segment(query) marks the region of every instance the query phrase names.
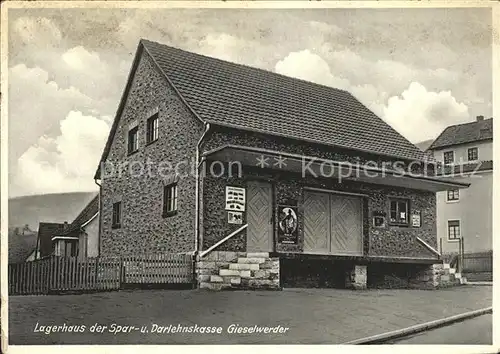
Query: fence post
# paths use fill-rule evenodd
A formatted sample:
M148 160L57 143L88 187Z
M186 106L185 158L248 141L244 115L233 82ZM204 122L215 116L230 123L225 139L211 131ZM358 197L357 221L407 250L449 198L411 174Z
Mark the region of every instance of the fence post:
M463 272L465 268L464 265L464 258L465 260L464 253L464 239L465 238L461 237L461 253L462 263L462 267L461 272Z
M119 289L123 289L122 288L124 273L124 265L123 258L124 257L120 256L119 261Z

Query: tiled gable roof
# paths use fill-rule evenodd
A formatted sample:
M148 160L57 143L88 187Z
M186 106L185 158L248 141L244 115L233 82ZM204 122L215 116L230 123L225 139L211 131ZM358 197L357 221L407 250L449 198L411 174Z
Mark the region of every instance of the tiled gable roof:
M35 232L29 233L25 235L10 233L9 231L8 244L8 263L21 263L26 261L27 259L36 248L37 239L37 235Z
M64 223L52 223L40 222L38 232L38 245L40 252L40 256L43 257L50 255L52 252L52 237L57 235L61 235L64 233L65 225Z
M97 194L85 207L69 226L68 230L63 234L69 234L77 230L88 221L98 213L99 209L99 194Z
M140 54L144 47L181 97L198 118L205 122L278 136L283 136L325 145L357 150L409 160L427 161L429 157L366 107L348 92L341 90L251 67L233 63L189 52L150 41L141 39L127 84L128 88ZM126 89L101 160L106 161L117 122L121 114L128 89ZM95 177L99 177L99 167Z
M463 173L470 173L472 174L477 172L488 171L493 171L493 163L492 159L487 161L481 161L458 165L440 165L437 174L440 175L459 175Z
M202 120L218 124L254 129L262 132L348 148L357 149L409 159L420 159L424 156L415 146L367 108L349 93L345 91L293 78L267 71L196 54L146 40L141 40L150 54L181 95Z
M449 146L493 139L493 118L481 120L468 123L455 125L447 127L428 149L432 150Z

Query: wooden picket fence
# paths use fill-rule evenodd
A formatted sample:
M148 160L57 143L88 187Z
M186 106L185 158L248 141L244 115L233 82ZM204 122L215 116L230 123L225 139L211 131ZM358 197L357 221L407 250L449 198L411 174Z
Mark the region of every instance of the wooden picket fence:
M170 254L157 254L144 257L123 257L122 264L123 283L132 284L155 284L164 283L175 284L188 283L192 282L193 276L193 265L192 256L188 255Z
M191 255L177 254L161 254L130 257L99 257L82 260L75 257L52 257L40 260L8 265L9 295L28 295L58 293L77 291L102 291L119 289L131 284L193 284L193 261Z
M463 273L491 273L493 270L493 251L488 252L466 253L463 256Z

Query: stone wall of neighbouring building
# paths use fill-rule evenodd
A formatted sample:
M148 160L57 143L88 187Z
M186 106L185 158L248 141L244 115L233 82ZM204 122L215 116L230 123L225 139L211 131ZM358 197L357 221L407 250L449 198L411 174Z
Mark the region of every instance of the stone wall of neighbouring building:
M146 52L140 58L110 149L106 162L106 166L102 168L101 255L126 255L142 253L191 252L195 249L194 227L195 223L195 175L190 173L196 154L196 144L203 131L203 125L186 107ZM173 176L177 172L183 177L178 180L178 211L176 215L163 217L163 187L174 180ZM146 120L157 111L159 116L159 139L146 145ZM129 155L127 149L128 129L135 124L139 126L139 150ZM112 204L119 201L122 203L122 224L120 228L112 229ZM111 166L116 170L112 174ZM177 163L179 168L175 170Z
M198 287L202 289L216 290L235 289L259 289L280 290L280 263L278 258L270 258L268 253L251 253L241 252L213 251L201 258L196 262L196 274Z

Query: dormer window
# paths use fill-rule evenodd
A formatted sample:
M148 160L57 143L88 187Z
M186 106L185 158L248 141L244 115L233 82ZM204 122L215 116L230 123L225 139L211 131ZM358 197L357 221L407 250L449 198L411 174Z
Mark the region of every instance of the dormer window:
M445 165L452 164L454 161L454 152L452 151L448 151L444 152L444 163Z

